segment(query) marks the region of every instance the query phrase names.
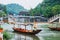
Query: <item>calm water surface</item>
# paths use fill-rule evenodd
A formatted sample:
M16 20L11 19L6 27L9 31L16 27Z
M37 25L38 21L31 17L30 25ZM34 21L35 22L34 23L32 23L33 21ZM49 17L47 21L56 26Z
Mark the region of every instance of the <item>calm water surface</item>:
M13 33L13 35L12 39L9 40L60 40L60 31L52 31L47 27L48 26L44 24L40 25L42 24L38 24L38 29L42 29L43 30L39 33L35 35L28 35L19 33L11 32L13 31L12 28L13 27L12 24L3 24L3 26L2 24L3 28L8 30L8 33L9 31L12 35Z

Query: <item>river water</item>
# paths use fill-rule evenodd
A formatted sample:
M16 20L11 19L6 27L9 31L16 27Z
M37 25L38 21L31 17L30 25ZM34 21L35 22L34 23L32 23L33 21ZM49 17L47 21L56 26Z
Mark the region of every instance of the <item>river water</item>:
M60 40L60 31L51 31L46 24L38 24L38 28L36 29L41 29L42 31L35 35L28 35L19 33L13 32L12 26L13 28L12 24L3 24L2 27L7 30L8 30L9 33L13 34L13 37L9 40Z

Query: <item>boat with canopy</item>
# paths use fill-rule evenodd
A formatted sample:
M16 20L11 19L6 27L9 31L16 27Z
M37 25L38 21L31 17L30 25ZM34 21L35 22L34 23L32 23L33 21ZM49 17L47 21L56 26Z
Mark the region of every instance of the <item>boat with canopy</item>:
M34 21L34 23L30 23L30 22L29 23L26 23L26 22L25 23L16 23L14 25L17 24L19 27L16 28L15 26L13 27L13 29L15 32L19 32L19 33L26 33L26 34L36 34L39 33L41 31L41 29L36 29L38 27L36 26L37 22ZM31 30L26 29L27 28L27 25L33 25L33 26L31 26ZM20 28L21 25L24 25L25 28L23 29L23 28ZM33 27L35 30L32 29ZM22 27L23 27L23 26ZM29 26L30 27L30 26Z

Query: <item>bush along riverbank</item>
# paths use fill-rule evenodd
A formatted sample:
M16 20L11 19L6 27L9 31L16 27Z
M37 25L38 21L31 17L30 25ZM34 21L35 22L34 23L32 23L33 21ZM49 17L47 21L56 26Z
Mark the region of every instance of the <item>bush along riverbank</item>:
M8 31L7 33L7 30L4 30L0 24L0 33L2 33L4 35L2 36L3 40L8 40L12 38L12 33L11 35ZM1 36L1 35L0 34L0 36Z
M4 31L3 34L3 40L8 40L12 38L12 34L11 34L6 31Z

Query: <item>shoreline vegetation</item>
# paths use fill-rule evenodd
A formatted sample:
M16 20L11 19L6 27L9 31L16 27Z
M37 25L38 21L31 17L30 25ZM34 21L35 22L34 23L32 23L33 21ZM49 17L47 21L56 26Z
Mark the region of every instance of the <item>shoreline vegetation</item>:
M3 40L9 40L10 38L12 38L12 35L2 28L2 26L0 25L0 32L3 33L0 35L2 38L0 38L0 40L2 40L3 37ZM3 35L2 35L3 34Z
M4 31L3 34L3 40L10 40L11 39L13 35L9 33L6 31Z

